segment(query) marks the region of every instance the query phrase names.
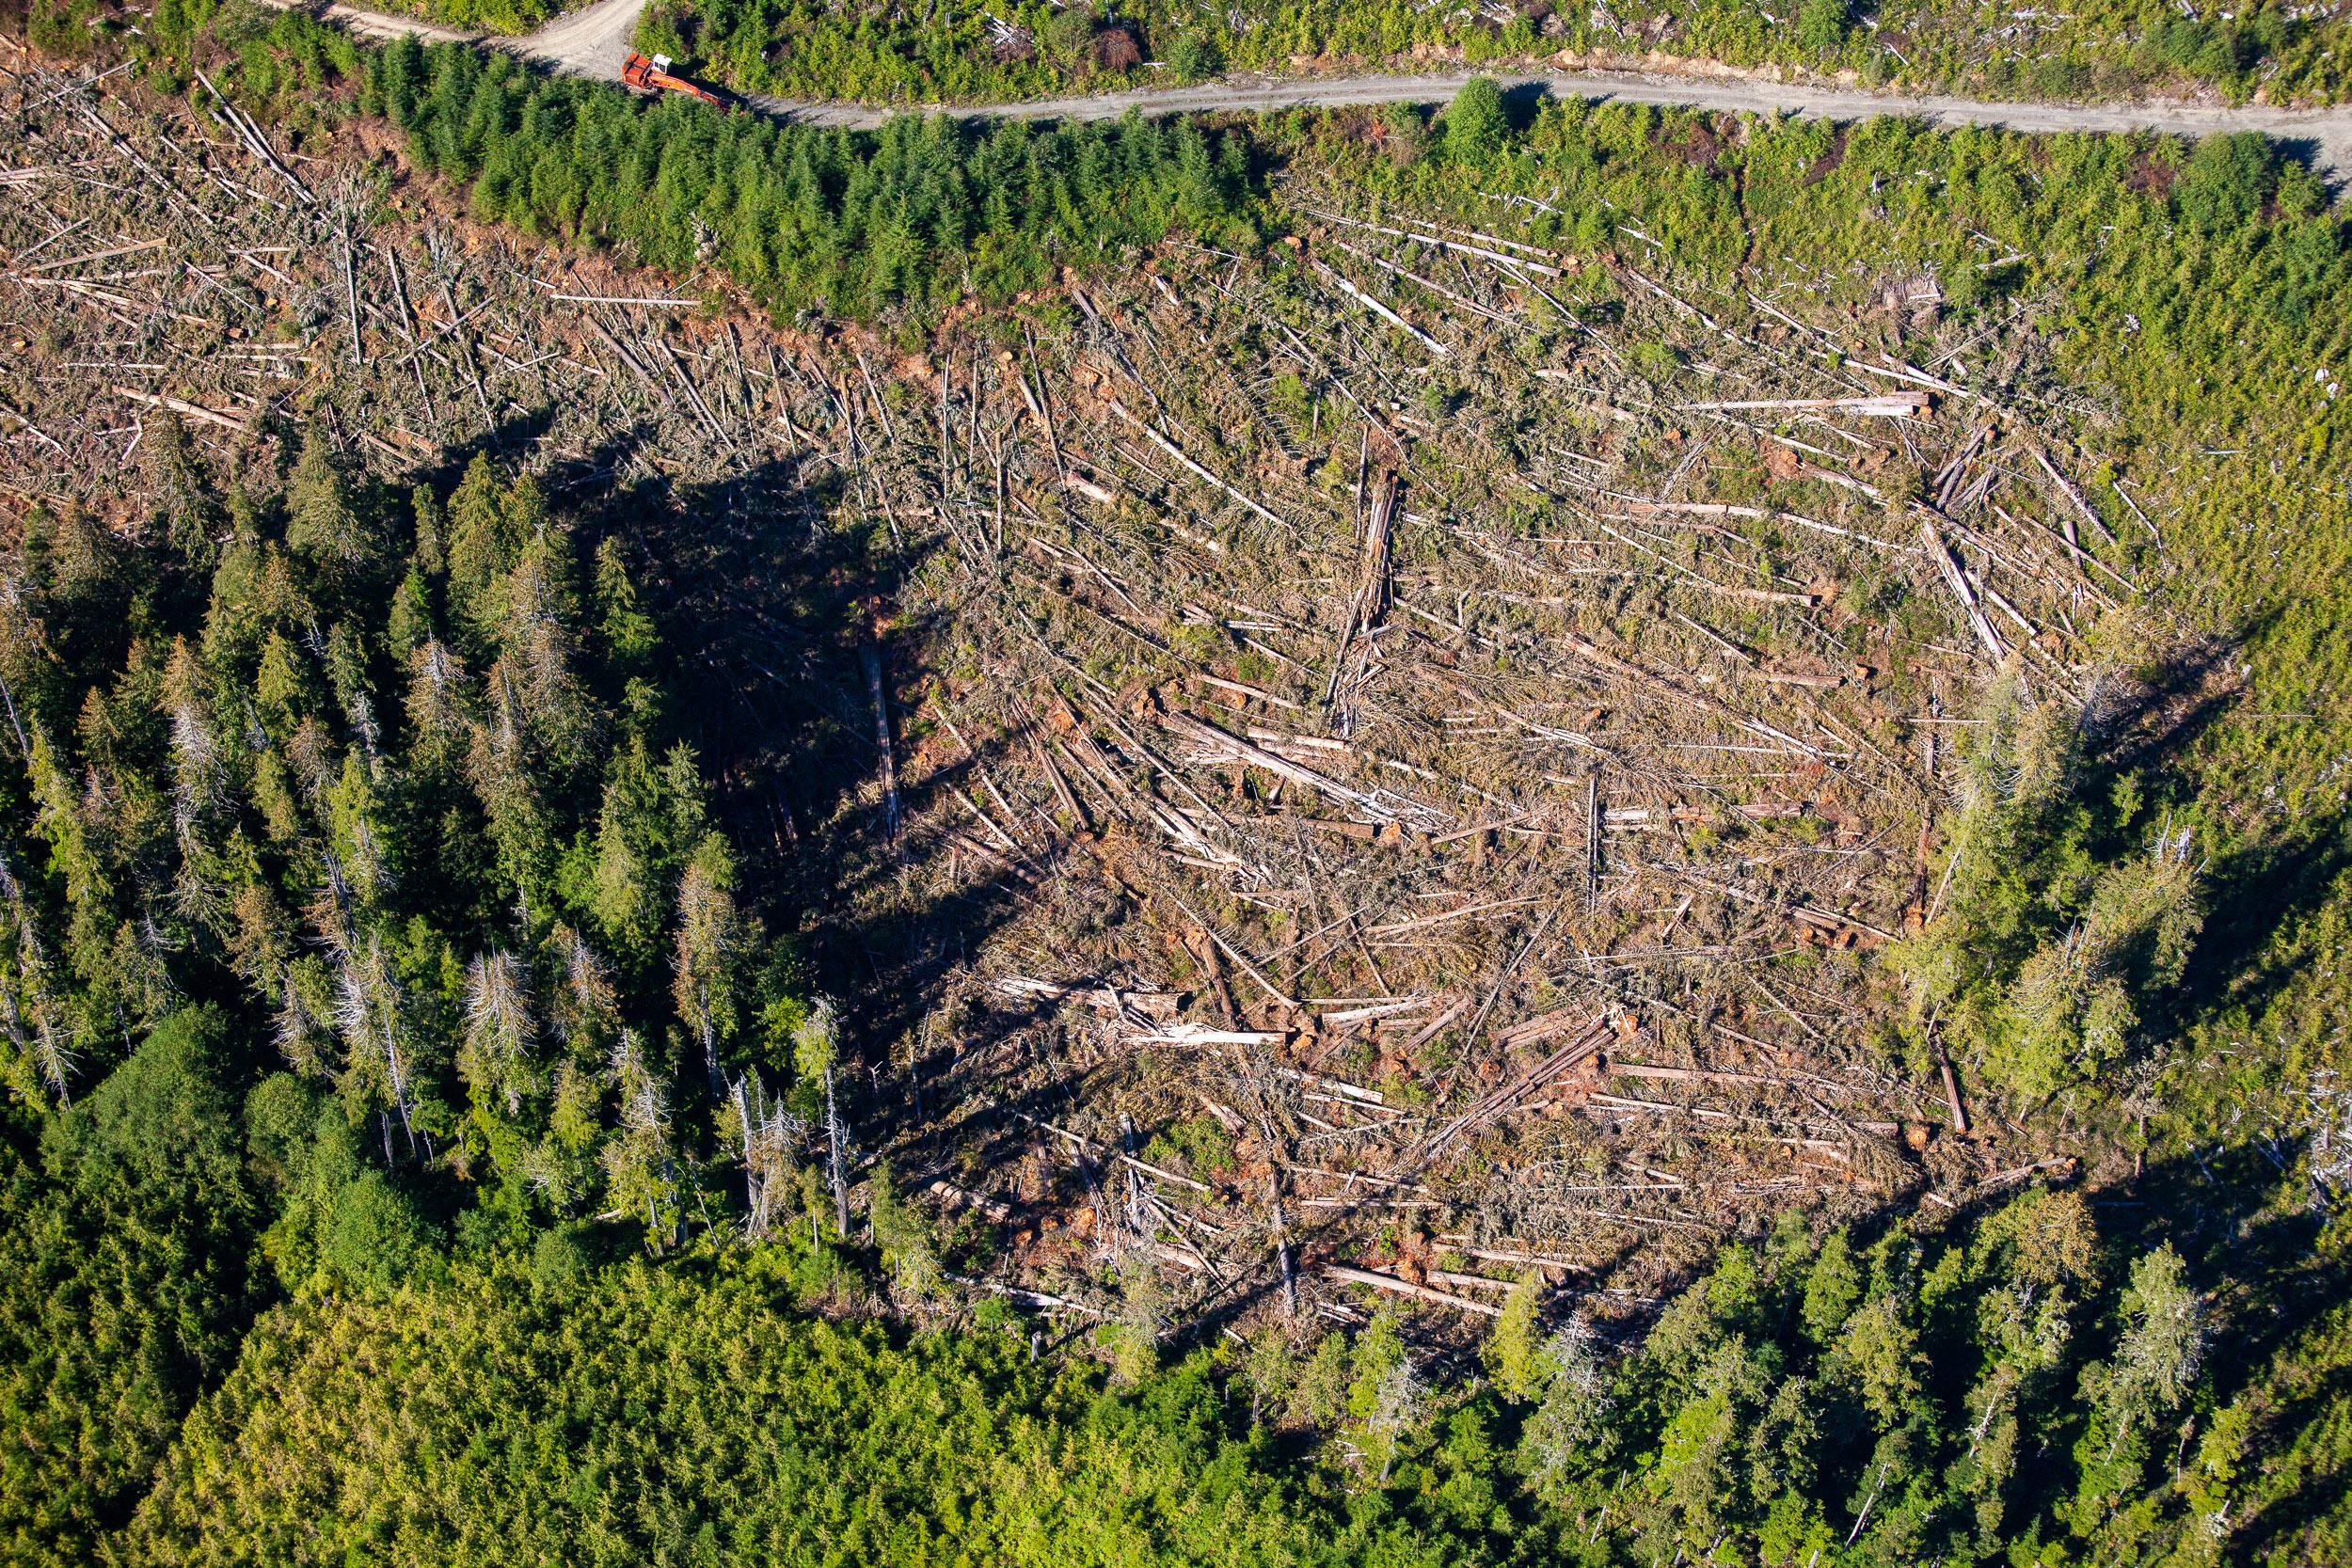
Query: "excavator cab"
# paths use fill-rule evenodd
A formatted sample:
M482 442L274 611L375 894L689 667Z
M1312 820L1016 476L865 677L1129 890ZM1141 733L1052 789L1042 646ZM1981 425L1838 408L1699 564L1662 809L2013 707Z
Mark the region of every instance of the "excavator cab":
M623 81L629 87L647 92L671 91L692 96L723 110L730 110L733 106L705 87L672 72L672 58L663 54L649 57L632 50L624 65Z

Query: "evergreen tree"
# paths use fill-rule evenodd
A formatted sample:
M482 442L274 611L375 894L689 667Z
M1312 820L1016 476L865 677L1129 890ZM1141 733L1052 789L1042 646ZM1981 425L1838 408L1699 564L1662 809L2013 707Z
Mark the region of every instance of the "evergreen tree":
M333 574L349 573L366 565L373 559L373 547L337 454L323 428L314 422L305 428L300 452L290 477L287 503L286 546L289 550Z
M1508 119L1500 88L1491 77L1478 76L1464 84L1448 106L1443 117L1446 152L1452 159L1474 167L1485 166L1499 153L1508 137Z
M679 1016L698 1047L715 1097L723 1099L725 1075L721 1061L722 1045L734 1035L738 1022L737 974L746 935L733 898L734 864L723 839L707 833L688 864L680 884L673 994Z
M148 470L147 479L158 532L170 550L190 569L209 573L218 553L215 536L223 522L220 505L183 420L168 413L147 431L142 440Z

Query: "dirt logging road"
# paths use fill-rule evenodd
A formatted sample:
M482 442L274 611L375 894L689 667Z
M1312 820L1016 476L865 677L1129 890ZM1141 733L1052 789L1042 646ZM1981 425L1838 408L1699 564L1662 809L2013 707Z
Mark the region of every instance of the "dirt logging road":
M519 53L572 73L600 80L619 82L644 0L598 0L583 8L558 17L537 32L514 43Z
M972 118L1104 120L1136 110L1148 116L1216 111L1279 112L1292 108L1444 102L1475 75L1491 75L1507 89L1529 89L1555 96L1847 121L1887 116L1912 117L1938 126L1986 125L2036 134L2153 132L2192 137L2217 132L2256 131L2307 152L2314 166L2341 179L2352 173L2352 108L2303 109L2163 101L2086 103L1983 101L1945 95L1912 95L1726 77L1623 71L1551 70L1529 72L1452 71L1412 75L1378 73L1287 79L1230 77L1200 85L957 107L909 105L905 108L749 96L744 101L763 112L814 125L874 128L898 112L954 112ZM525 37L496 41L517 54L574 74L618 82L644 0L601 0ZM431 40L470 37L453 29L333 3L321 13L368 37L388 38L409 32Z

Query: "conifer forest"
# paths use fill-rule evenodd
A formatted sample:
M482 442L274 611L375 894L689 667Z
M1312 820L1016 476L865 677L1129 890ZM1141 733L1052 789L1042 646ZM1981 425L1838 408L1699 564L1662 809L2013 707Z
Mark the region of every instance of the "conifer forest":
M2058 134L1755 117L1462 87L1450 103L1053 122L904 115L851 131L561 74L474 42L388 40L243 0L0 13L0 1563L1089 1565L2326 1568L2352 1558L2352 217L2324 162L2257 135ZM850 65L922 17L801 5L791 49L746 5L735 81L861 97ZM946 95L1149 70L1023 7L1032 55L962 46ZM1187 20L1196 75L1274 38L1234 11ZM2233 25L2283 53L2330 24L2262 10Z

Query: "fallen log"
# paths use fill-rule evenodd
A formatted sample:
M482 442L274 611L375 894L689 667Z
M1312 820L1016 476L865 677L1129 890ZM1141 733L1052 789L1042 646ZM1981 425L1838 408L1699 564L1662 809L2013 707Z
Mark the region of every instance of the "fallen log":
M1009 1205L985 1195L963 1188L943 1178L930 1182L928 1189L929 1193L956 1207L977 1210L993 1222L1001 1223L1011 1217L1012 1211Z
M1011 1286L993 1281L949 1274L945 1276L956 1283L1002 1295L1024 1306L1049 1310L1072 1310L1098 1317L1103 1316L1099 1309L1082 1303L1045 1293Z
M1210 723L1174 709L1158 715L1163 727L1190 744L1202 760L1251 766L1381 822L1443 820L1442 814L1414 801L1355 789Z
M1431 999L1420 997L1405 997L1380 1003L1324 1013L1319 1018L1320 1023L1336 1025L1354 1023L1422 1009L1432 1005Z
M1895 941L1893 933L1852 916L1806 905L1785 902L1698 876L1683 868L1652 863L1647 867L1738 901L1774 909L1810 927L1834 933L1845 929L1882 942Z
M1277 1076L1328 1091L1344 1099L1375 1107L1388 1108L1389 1102L1383 1095L1352 1084L1306 1072L1294 1069L1279 1066L1273 1069Z
M1182 1004L1182 993L1127 990L1091 982L1059 983L1021 976L1006 976L993 982L993 989L1009 996L1047 1000L1078 999L1104 1013L1134 1012L1142 1017L1163 1022L1172 1020Z
M1135 1157L1112 1149L1025 1113L1013 1111L1015 1117L1074 1146L1083 1153L1100 1153L1130 1167L1203 1194L1215 1191L1209 1185L1164 1169Z
M1440 1235L1437 1240L1443 1249L1486 1261L1522 1265L1563 1272L1590 1273L1589 1266L1518 1250L1471 1246Z
M1616 1031L1605 1016L1593 1019L1577 1038L1504 1086L1495 1090L1429 1138L1419 1152L1418 1162L1427 1162L1453 1142L1509 1111L1520 1100L1597 1052Z
M1575 1006L1526 1020L1496 1034L1496 1043L1506 1048L1514 1048L1534 1043L1591 1021L1590 1008L1582 1006Z
M119 387L110 388L116 395L148 406L165 409L222 428L240 433L246 428L244 422L220 414L213 410L172 397L152 395Z
M1317 273L1360 305L1377 316L1408 335L1438 358L1449 357L1449 351L1436 340L1413 325L1380 300L1359 288L1328 266L1317 261L1313 265Z
M1676 1082L1694 1082L1770 1085L1781 1084L1783 1080L1762 1075L1723 1070L1677 1068L1611 1061L1606 1069L1610 1076Z
M1970 625L1995 662L2007 657L2007 648L1984 614L1976 594L1927 507L1918 507L1921 543L1944 579L1961 603Z
M1518 1289L1518 1281L1476 1275L1437 1270L1430 1270L1429 1278L1443 1284L1459 1288L1494 1290L1507 1291Z
M1135 1043L1205 1047L1239 1045L1272 1048L1286 1044L1291 1037L1287 1032L1223 1029L1200 1024L1177 1023L1145 1034L1133 1037Z
M1436 246L1497 261L1507 267L1519 269L1556 278L1565 276L1561 268L1540 261L1520 259L1497 251L1422 233L1380 226L1302 206L1301 211L1359 230L1403 239L1412 243ZM1500 245L1512 243L1481 236ZM1551 254L1538 251L1537 255Z
M1393 1275L1341 1265L1326 1265L1325 1273L1327 1277L1360 1285L1488 1317L1500 1317L1503 1309L1500 1307L1417 1285Z
M2115 542L2113 536L2083 493L2051 460L2038 445L2029 448L2039 466L2088 522L2111 545ZM2067 519L2066 541L2070 549L2080 559L2081 551L2074 536L2071 519Z
M1280 526L1286 526L1279 515L1222 480L1195 461L1151 425L1128 410L1114 398L1107 404L1110 411L1134 426L1147 438L1200 480L1224 493L1266 521Z
M1909 418L1925 414L1931 407L1930 395L1923 392L1812 399L1706 402L1679 405L1683 412L1761 410L1816 411L1838 411L1868 417Z
M899 832L901 817L889 720L879 646L873 640L860 645L860 658L868 690L883 794L884 840L895 841Z

